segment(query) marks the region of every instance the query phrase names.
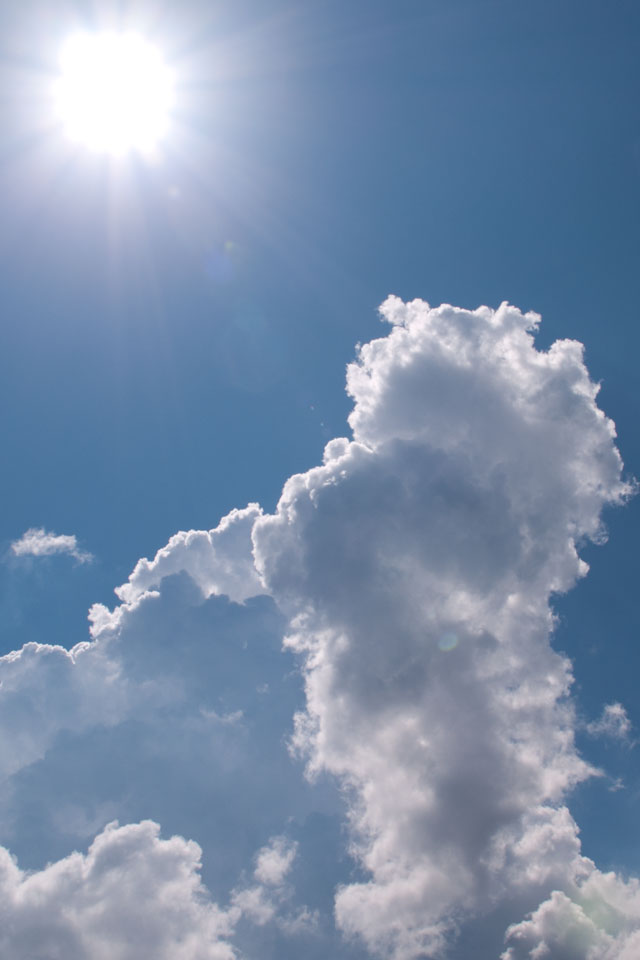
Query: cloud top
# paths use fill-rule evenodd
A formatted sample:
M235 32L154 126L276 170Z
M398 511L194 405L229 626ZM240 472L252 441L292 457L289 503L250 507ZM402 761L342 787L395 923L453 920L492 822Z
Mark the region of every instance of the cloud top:
M613 425L596 406L597 386L588 377L581 344L566 340L538 352L532 338L540 318L507 305L471 311L390 297L381 308L392 332L362 347L348 370L347 385L356 405L349 419L354 439L329 443L323 465L287 481L275 515L259 517L254 526L255 559L268 588L292 619L288 643L303 659L308 706L297 718L294 744L308 759L310 772L328 771L339 778L349 793L352 848L365 873L364 880L343 885L336 895L336 918L344 933L361 937L371 953L400 960L442 956L460 926L510 900L514 911L536 907L542 891L563 890L569 898L583 865L577 828L564 803L572 787L594 773L575 748L571 664L550 647L552 594L567 590L589 569L577 552L581 541L602 539L602 507L622 502L630 489L623 480ZM504 930L494 932L495 954L499 951Z
M146 592L158 586L163 578L180 571L187 572L206 597L215 594L224 594L235 602L242 602L248 598L264 593L264 588L257 574L252 554L251 532L255 521L263 513L258 504L253 503L242 509L233 509L212 531L182 531L174 535L165 547L159 550L152 561L145 558L139 560L127 583L117 588L116 593L123 602L132 603Z

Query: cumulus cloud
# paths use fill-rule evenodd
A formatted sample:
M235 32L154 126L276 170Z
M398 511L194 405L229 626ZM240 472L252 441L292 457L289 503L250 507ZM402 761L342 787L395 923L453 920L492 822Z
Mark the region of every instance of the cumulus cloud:
M560 341L543 353L532 342L539 318L508 306L470 311L390 298L381 309L392 333L363 347L346 380L355 404L350 420L354 439L331 442L323 465L288 480L275 515L258 518L254 527L255 554L265 583L292 619L287 644L304 659L307 707L298 717L294 745L308 757L310 773L326 770L339 777L351 796L352 849L367 874L363 881L342 885L336 900L336 919L346 934L360 936L372 952L398 960L439 955L462 922L509 897L536 902L540 891L571 884L579 857L577 830L563 802L571 788L593 772L575 749L570 664L550 648L552 594L569 589L588 569L577 553L581 541L602 538L601 508L623 501L629 490L622 479L613 426L596 406L597 387L589 379L578 342Z
M148 864L172 843L175 857L148 894L157 904L174 880L196 939L185 940L159 916L155 955L204 960L241 951L270 957L355 958L376 955L392 960L478 955L465 933L479 934L489 957L630 960L638 937L637 882L602 873L581 854L579 832L566 804L572 788L595 772L576 749L571 663L552 649L553 598L588 572L579 547L603 539L602 509L628 497L612 424L598 408L579 344L564 340L541 352L533 344L539 318L506 305L469 311L389 298L381 309L391 332L363 347L348 371L352 437L329 442L322 465L287 480L275 514L266 516L256 504L231 512L214 530L179 532L152 560L142 559L117 593L120 603L112 612L99 604L91 612L91 641L70 651L35 643L0 660L0 703L4 725L15 733L0 753L0 819L4 835L36 873L26 876L5 856L11 890L37 876L53 890L53 877L86 876L87 890L68 894L76 899L50 937L67 956L101 960L90 859L68 851L114 816L133 825L99 833L95 847L142 842ZM590 732L625 736L629 728L624 707L611 703ZM150 820L201 843L207 892L197 886L199 851L184 840L162 841ZM111 857L112 878L126 877L125 853ZM349 860L338 824L347 819ZM37 901L23 898L38 928ZM308 783L301 777L295 754L307 762ZM56 862L49 868L33 862L37 855Z
M231 960L236 956L227 939L232 930L232 918L212 902L199 877L200 847L177 836L167 840L160 839L158 825L149 821L120 827L113 822L93 841L86 855L75 853L34 873L23 873L4 849L0 847L0 953L15 960L31 960L35 957L63 957L67 960L136 960L143 956L158 960Z
M143 557L137 564L127 583L115 590L119 598L129 604L159 584L163 578L178 572L187 572L206 597L215 594L224 594L233 601L240 602L265 592L256 570L252 554L251 534L254 521L263 513L258 504L251 504L242 510L232 510L212 531L198 531L178 532L156 555L152 562Z
M640 886L636 879L625 881L612 872L602 873L584 857L580 875L567 894L557 890L526 919L510 927L507 932L508 949L502 954L502 960L542 960L547 957L556 960L634 960L640 953Z
M253 884L233 890L227 909L214 902L200 876L202 851L198 843L176 836L162 840L158 823L147 821L121 826L115 821L107 824L83 854L75 852L39 870L24 873L5 848L0 847L0 952L14 960L31 960L35 957L64 956L66 960L132 960L147 956L159 960L234 960L240 955L231 943L239 923L264 928L273 922L287 937L307 935L314 930L315 917L306 907L292 908L293 890L284 882L298 846L280 835L257 853Z
M302 813L309 790L288 757L283 737L302 696L291 658L280 651L284 622L270 598L259 598L239 606L220 596L204 600L193 581L185 574L165 578L159 590L119 607L117 618L94 610L93 640L68 650L55 646L32 643L0 659L0 721L13 736L3 738L0 750L0 822L3 837L12 836L19 849L35 833L46 857L60 854L40 832L45 825L55 837L64 821L74 841L85 840L81 826L95 822L96 810L103 809L106 819L153 818L188 836L189 825L211 837L211 813L227 810L224 849L227 870L238 871L260 840L273 834L287 816ZM182 798L189 793L208 800L196 803L200 815L182 813ZM24 809L30 810L34 823L25 823ZM246 831L247 819L253 824L251 838Z
M321 931L316 920L318 905L285 881L297 849L305 851L305 868L314 873L314 816L337 824L342 801L334 788L316 788L305 782L287 752L286 739L294 712L302 705L302 690L290 653L280 650L285 621L269 597L253 597L240 604L214 594L206 596L185 569L159 577L155 590L142 590L110 612L100 607L92 611L92 640L70 650L47 644L30 644L0 659L0 721L7 732L0 746L0 835L23 868L40 874L48 861L60 868L73 849L84 848L114 817L127 824L150 818L162 825L163 832L195 838L203 851L203 879L216 902L226 904L237 950L272 939L274 954L285 960L301 951L314 960L342 955L326 904ZM49 949L71 957L67 927L48 930ZM76 955L92 960L103 956L93 941ZM339 864L324 884L330 890L341 877ZM240 881L249 868L256 873L247 884ZM284 831L292 830L298 839L286 839ZM166 931L168 956L173 941Z
M83 550L78 546L76 535L58 535L43 528L30 528L17 540L11 544L11 549L14 555L22 557L40 557L64 554L71 556L80 563L87 563L94 559L92 554Z
M94 727L99 724L108 726L120 720L125 709L126 682L121 676L118 663L104 656L104 650L87 643L80 644L70 651L55 645L28 643L22 648L0 657L0 719L3 729L11 731L11 736L3 737L0 743L0 784L9 777L43 757L61 731Z

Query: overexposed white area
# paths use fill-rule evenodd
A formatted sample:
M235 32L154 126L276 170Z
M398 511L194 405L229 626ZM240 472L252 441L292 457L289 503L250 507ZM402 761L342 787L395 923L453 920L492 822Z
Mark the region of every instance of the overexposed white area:
M133 151L146 153L154 150L167 132L174 96L173 77L158 48L142 36L131 33L76 33L65 42L60 55L60 74L55 83L54 92L56 113L70 139L94 151L117 155Z

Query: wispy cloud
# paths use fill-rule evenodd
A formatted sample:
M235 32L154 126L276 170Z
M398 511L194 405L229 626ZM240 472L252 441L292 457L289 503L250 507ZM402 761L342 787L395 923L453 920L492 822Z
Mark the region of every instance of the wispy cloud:
M43 557L64 554L71 556L80 563L91 562L94 558L92 554L79 548L76 535L59 535L41 528L30 528L17 540L11 544L11 549L15 556Z
M600 737L607 737L620 740L627 740L631 730L631 723L626 710L624 706L619 702L615 702L604 706L601 717L597 720L586 724L586 731L593 736Z

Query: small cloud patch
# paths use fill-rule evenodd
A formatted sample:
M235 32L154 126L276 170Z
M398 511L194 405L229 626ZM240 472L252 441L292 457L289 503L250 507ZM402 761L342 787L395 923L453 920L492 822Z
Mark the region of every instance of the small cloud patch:
M586 728L588 733L593 736L600 737L608 737L620 740L626 740L630 734L631 728L631 724L625 708L621 703L615 702L604 706L601 717L596 721L588 723Z
M11 544L11 549L14 555L24 557L40 557L64 554L71 556L79 563L91 562L94 558L92 554L79 548L76 535L58 535L43 528L29 528L22 537Z

